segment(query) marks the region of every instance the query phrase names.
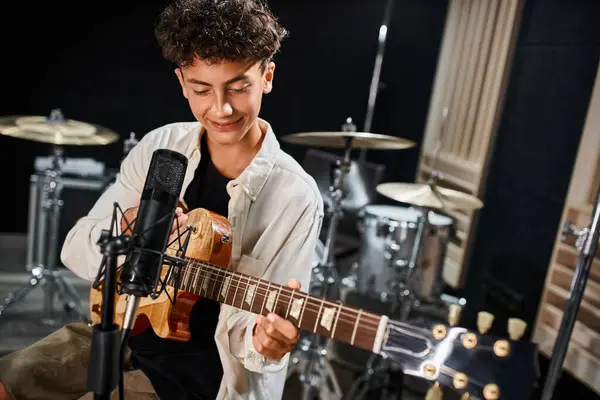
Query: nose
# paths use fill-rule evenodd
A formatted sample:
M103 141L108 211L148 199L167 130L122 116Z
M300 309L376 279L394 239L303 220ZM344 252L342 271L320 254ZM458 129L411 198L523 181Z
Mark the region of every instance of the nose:
M217 96L215 102L212 107L212 113L218 118L222 118L230 116L233 114L233 109L231 105L225 96Z

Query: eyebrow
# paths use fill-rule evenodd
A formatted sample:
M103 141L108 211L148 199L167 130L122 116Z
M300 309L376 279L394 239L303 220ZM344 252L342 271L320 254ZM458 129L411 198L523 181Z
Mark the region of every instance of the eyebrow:
M249 81L249 77L245 74L243 74L236 77L232 78L225 82L226 86L227 85L240 81ZM200 85L208 86L212 86L211 84L194 78L189 78L186 80L190 83Z

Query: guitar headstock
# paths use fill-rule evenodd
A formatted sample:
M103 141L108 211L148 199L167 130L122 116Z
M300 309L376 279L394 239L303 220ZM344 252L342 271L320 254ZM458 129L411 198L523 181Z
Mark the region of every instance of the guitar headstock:
M411 320L410 323L389 322L381 352L383 356L398 362L404 373L429 380L433 384L425 400L440 400L443 388L449 388L460 394L462 399L472 399L476 398L488 400L506 399L515 400L528 400L533 392L537 377L537 349L535 344L521 339L528 325L524 321L517 319L509 319L507 329L510 337L502 337L487 335L493 321L493 315L481 311L478 317L478 332L470 331L462 327L438 323L423 319Z

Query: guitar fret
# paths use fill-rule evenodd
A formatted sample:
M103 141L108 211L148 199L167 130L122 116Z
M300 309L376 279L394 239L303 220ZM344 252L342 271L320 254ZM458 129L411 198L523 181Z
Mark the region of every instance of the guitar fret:
M330 337L335 339L335 334L337 326L340 316L342 308L342 303L338 301L338 310L337 314Z
M194 280L194 287L197 287L198 285L199 280L201 276L200 272L201 270L198 266L196 269L196 272Z
M222 284L221 296L222 296L225 303L227 303L228 293L229 295L229 290L231 286L231 276L227 276L225 279L223 286Z
M189 289L189 285L188 278L191 267L190 265L187 265L185 269L183 280L182 290L188 291Z
M267 298L267 296L270 286L270 281L267 286L267 288L264 294L264 297L262 305L260 311L259 309L259 314L263 314L263 310L264 310ZM259 282L259 285L263 284L261 283L263 282Z
M209 283L208 279L210 275L210 272L207 272L202 278L202 286L201 286L199 294L202 294L202 291L204 291L204 295L206 295L208 290L208 283Z
M231 304L233 307L237 307L235 303L236 301L236 297L239 287L241 281L241 277L237 279L237 281L236 288L234 292L233 297ZM240 304L240 305L241 306L243 303ZM242 300L243 302L243 299Z
M353 345L354 345L355 337L357 329L359 324L360 318L361 312L362 314L362 310L361 308L358 312L358 315L355 322L351 340L350 344Z
M282 286L279 286L279 288L275 299L274 306L274 311L279 314L278 312L277 312L279 308L278 309L278 305L279 299L281 294Z
M288 318L290 309L294 300L294 296L296 292L296 290L293 290L288 301L288 306L286 311L285 318L286 319Z
M319 322L321 313L322 313L323 307L325 300L325 298L323 298L321 302L321 304L315 320L315 324L313 330L315 332L317 331L317 327Z
M303 300L302 310L300 314L300 316L298 320L298 326L301 327L302 327L302 323L304 315L305 310L309 299L308 296L305 296Z
M242 298L240 302L240 307L243 311L244 310L244 306L247 296L248 289L249 285L250 278L248 277L245 285L244 292L242 296ZM240 276L240 280L241 282L241 278Z
M212 277L213 275L212 283L213 281L213 289L212 289L210 298L213 300L218 301L219 295L220 292L223 284L222 278L218 272L213 272ZM215 289L216 291L216 297L215 294Z
M257 296L258 289L257 291L258 286L259 285L254 283L254 279L252 279L253 282L251 288L252 298L250 306L250 311L254 313L258 313L254 310L255 306L255 303Z

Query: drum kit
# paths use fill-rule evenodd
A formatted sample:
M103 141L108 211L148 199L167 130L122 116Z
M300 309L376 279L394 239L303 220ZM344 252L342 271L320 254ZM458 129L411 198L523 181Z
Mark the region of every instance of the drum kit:
M414 309L439 306L455 317L465 305L467 300L455 298L444 293L443 272L448 245L455 234L455 221L445 213L451 210L473 211L481 208L484 204L472 195L439 185L440 175L435 169L427 183L382 183L376 186L377 193L401 205L365 204L358 212L360 239L358 261L354 263L348 274L340 278L340 268L334 256L334 248L338 224L344 213L342 205L344 179L349 172L352 150L401 150L415 147L415 142L392 136L357 131L350 117L339 132L310 132L291 134L283 137L282 141L298 145L342 149L344 155L337 161L329 193L323 193L330 201L326 213L328 218L325 243L319 240L314 254L310 293L347 303L350 295L357 294L363 298L389 305L390 314L401 320L407 320ZM328 355L333 352L327 339L313 334L302 337L292 354L288 377L297 374L302 386L302 399L311 399L316 396L324 400L362 398L376 370L390 371L393 366L385 365L376 367L377 356L370 356L364 374L357 379L349 392L343 394ZM353 304L369 309L369 304Z
M38 285L42 285L44 290L44 315L41 319L41 323L52 326L63 322L55 308L55 301L57 297L64 310L74 315L76 319L85 321L89 320L80 310L80 298L72 284L57 267L59 224L63 202L61 194L65 184L65 155L64 146L95 146L112 144L120 137L117 133L104 127L65 118L59 109L55 109L47 116L32 116L14 115L0 118L0 134L8 136L51 145L50 162L44 171L31 175L30 182L29 214L26 262L30 276L26 284L8 295L0 306L0 320L4 315L6 310L23 299Z
M439 185L440 175L434 170L428 183L382 183L376 186L377 193L402 205L366 204L357 211L359 218L360 245L358 260L346 275L341 278L334 250L339 223L344 214L344 181L354 164L351 155L353 150L400 150L412 148L417 144L412 141L392 136L358 131L350 118L342 125L341 131L300 133L283 136L282 141L292 144L342 150L344 154L336 162L327 198L327 222L324 243L319 240L314 252L310 293L333 299L345 299L350 292L391 305L391 314L404 321L414 309L426 304L459 307L466 305L466 301L443 294L443 269L448 245L455 232L454 220L444 212L451 210L476 210L483 206L482 202L471 195ZM79 319L85 320L79 309L79 298L71 283L57 270L58 228L62 205L61 192L63 186L64 146L94 146L111 144L119 138L118 134L104 127L64 118L60 110L53 110L49 116L13 116L0 118L0 134L52 145L50 166L43 172L32 175L29 214L27 263L31 274L27 284L7 296L0 308L0 319L8 307L18 302L40 283L44 284L44 321L51 325L57 322L54 306L56 296L65 310L73 312ZM288 377L297 372L303 385L303 399L312 398L316 389L321 399L342 399L343 394L327 355L330 350L329 341L321 336L308 335L303 337L292 354ZM357 381L367 385L373 371L375 359L371 358L367 364L367 372ZM130 151L134 137L124 143Z

